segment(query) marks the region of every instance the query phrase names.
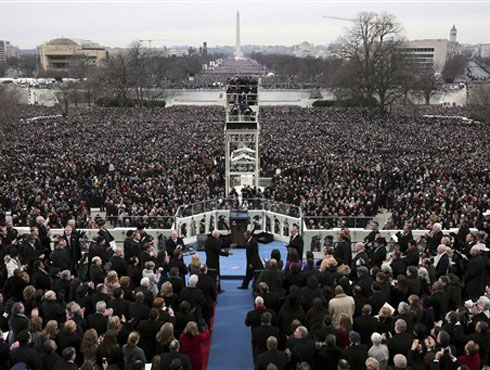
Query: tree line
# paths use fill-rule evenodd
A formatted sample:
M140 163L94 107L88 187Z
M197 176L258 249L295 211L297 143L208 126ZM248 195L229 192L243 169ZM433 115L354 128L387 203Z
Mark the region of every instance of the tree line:
M202 65L218 57L213 55L164 56L155 49L143 48L141 43L133 43L126 51L110 54L102 67L89 66L83 58L73 63L69 74L80 81L64 83L57 94L65 115L71 104L76 104L81 99L89 105L96 104L107 106L160 106L164 104L164 90L174 83L187 80L191 76L198 74L202 70Z

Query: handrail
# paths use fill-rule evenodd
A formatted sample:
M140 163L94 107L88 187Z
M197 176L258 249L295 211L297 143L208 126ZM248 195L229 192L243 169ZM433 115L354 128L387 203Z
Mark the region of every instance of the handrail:
M175 222L175 216L166 216L160 215L156 216L140 215L106 215L105 220L106 218L107 223L114 227L134 227L139 224L143 224L146 228L157 229L170 229Z
M304 216L304 220L306 228L311 230L322 229L327 229L344 227L353 228L366 228L374 216L341 216L337 215L323 216L309 216Z
M282 214L292 217L301 218L303 217L301 207L264 198L245 198L240 202L238 198L224 198L226 199L211 200L179 206L176 213L176 217L187 217L196 215L201 213L222 210L238 209L251 210L265 210Z

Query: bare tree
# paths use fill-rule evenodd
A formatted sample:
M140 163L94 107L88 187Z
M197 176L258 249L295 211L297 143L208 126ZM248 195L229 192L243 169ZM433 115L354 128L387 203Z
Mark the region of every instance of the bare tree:
M415 93L419 93L424 97L426 105L429 105L431 97L438 91L442 89L443 85L443 80L441 75L436 75L433 67L420 67L414 69L413 78L413 89Z
M90 106L92 102L96 103L99 98L103 96L104 90L104 68L91 68L87 73L86 77L82 83L82 87L85 94L85 97L88 104Z
M130 85L134 90L138 107L142 108L144 104L144 97L145 89L149 89L149 68L150 60L149 53L143 49L140 42L135 42L130 47L128 53L129 63L131 72L130 75Z
M453 83L456 77L460 76L464 74L467 63L467 58L463 55L456 55L447 61L442 72L443 77L445 81L449 83Z
M10 86L4 86L0 85L0 132L3 133L9 126L11 124L19 120L21 112L21 99L19 91L15 88Z
M59 107L63 116L68 116L70 106L73 105L78 106L81 96L80 89L82 84L78 81L62 82L55 94L57 99L59 103Z
M380 113L386 112L387 107L401 96L399 87L402 76L404 55L401 49L402 42L401 27L392 14L379 14L367 12L362 12L356 18L353 25L339 41L336 53L346 60L357 65L357 85L368 101L373 101L374 97L378 102L377 107Z
M161 100L164 96L164 83L166 79L167 66L166 65L166 58L157 51L142 48L140 43L133 43L128 53L131 67L131 85L136 97L136 102L140 108L146 105L151 105L155 104L157 100Z
M105 87L117 101L119 106L123 106L127 105L132 84L132 78L131 63L129 55L123 52L109 55L106 66L104 69L104 85Z
M71 77L82 80L86 77L88 72L91 68L90 62L88 57L84 55L77 55L72 58L71 62L70 73Z
M332 78L332 82L331 84L334 94L339 102L351 99L362 105L365 100L365 93L359 89L359 78L361 72L358 64L354 61L348 60L337 71Z
M471 88L469 95L469 103L472 117L478 120L483 121L490 123L490 84L480 84L475 87Z

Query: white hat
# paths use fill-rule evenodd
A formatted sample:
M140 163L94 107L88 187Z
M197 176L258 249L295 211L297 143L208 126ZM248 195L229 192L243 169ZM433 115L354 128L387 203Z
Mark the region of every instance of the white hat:
M489 249L485 246L486 245L482 243L478 243L471 248L472 249L477 250L481 252L486 252L490 251L490 249Z
M490 216L490 209L487 209L484 213L483 211L483 216L486 217L486 216Z

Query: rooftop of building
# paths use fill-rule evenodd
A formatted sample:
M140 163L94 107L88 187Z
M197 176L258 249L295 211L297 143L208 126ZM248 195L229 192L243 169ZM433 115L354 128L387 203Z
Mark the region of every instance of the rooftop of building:
M99 44L89 40L78 39L74 38L56 38L46 42L46 45L55 45L74 46L100 46Z

